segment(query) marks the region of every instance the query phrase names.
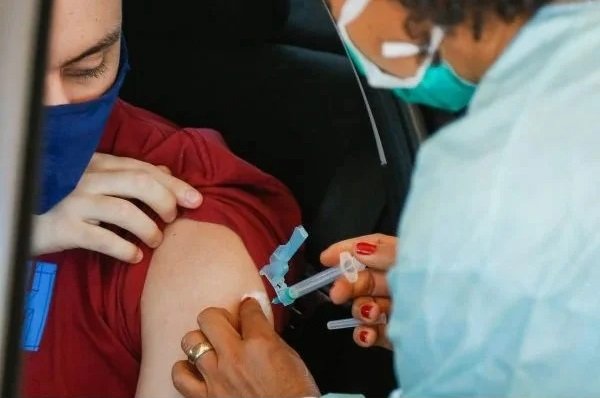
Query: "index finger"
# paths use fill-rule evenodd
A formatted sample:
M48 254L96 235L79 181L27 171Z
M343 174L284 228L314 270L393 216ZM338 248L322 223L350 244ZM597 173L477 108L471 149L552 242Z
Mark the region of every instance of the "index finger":
M350 239L334 244L321 253L320 261L326 266L335 266L339 264L339 259L340 253L345 251L349 252L362 263L370 268L380 270L388 270L395 262L396 254L397 238L381 234L374 234L361 237Z
M176 197L178 205L188 208L197 208L202 202L202 196L195 188L183 181L171 175L171 171L165 165L156 166L146 162L131 158L117 156L99 153L95 153L88 168L91 171L129 171L142 170L147 172L156 180L167 189Z
M205 336L219 355L228 353L238 344L241 342L241 337L235 328L232 315L227 310L220 308L207 308L199 314L197 320L200 330Z
M267 318L257 300L253 298L246 298L240 305L240 326L243 340L258 337L263 337L268 336L274 333L273 327Z
M202 196L200 192L185 182L167 173L163 172L157 168L153 171L153 175L159 183L160 183L172 192L177 199L178 206L179 205L186 208L197 208L202 202Z

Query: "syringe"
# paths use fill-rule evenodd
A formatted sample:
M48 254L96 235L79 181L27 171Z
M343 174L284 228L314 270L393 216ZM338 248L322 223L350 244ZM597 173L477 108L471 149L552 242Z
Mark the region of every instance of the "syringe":
M364 325L369 326L368 324L359 320L355 318L347 318L349 319L344 319L331 321L327 322L327 330L337 330L342 329L353 328ZM387 318L385 314L381 314L377 320L377 321L371 324L370 325L376 325L387 324Z
M357 260L348 252L342 252L340 255L340 265L327 269L283 290L280 294L285 296L283 301L278 298L273 299L272 304L288 303L292 303L297 299L332 283L341 276L344 275L349 282L354 283L358 280L358 273L367 267Z

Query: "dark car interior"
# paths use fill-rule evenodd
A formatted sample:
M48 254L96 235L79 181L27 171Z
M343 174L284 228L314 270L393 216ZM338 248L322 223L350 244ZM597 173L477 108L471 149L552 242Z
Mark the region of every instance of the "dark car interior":
M390 92L371 89L363 80L362 88L322 0L172 0L124 1L124 28L131 56L132 69L122 94L123 98L186 126L215 128L221 132L231 149L239 156L280 179L291 189L303 211L304 224L310 234L305 250L308 274L319 270L319 253L331 244L343 239L378 232L394 235L408 189L416 151L421 141L450 117L422 107L410 106L396 99ZM325 325L328 320L350 317L349 307L332 305L325 291L314 293L298 301L292 309L292 321L284 336L306 361L322 392L359 393L373 397L386 397L395 386L391 351L380 349L361 349L353 343L351 330L329 332ZM383 153L378 150L376 134L382 143Z

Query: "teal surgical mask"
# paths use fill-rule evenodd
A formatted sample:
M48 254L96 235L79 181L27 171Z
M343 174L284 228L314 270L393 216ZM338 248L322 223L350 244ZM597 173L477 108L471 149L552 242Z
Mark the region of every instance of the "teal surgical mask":
M425 53L425 58L414 76L407 78L396 77L385 72L371 61L357 49L347 33L346 26L356 19L369 4L370 0L346 0L341 12L338 22L338 29L351 57L359 72L365 76L372 87L392 90L396 96L410 103L422 104L453 112L459 111L468 105L476 89L476 85L459 77L448 63L442 61L439 65L432 65L432 61L444 37L444 31L436 26L432 31L430 43ZM382 47L382 55L389 58L409 57L421 54L424 50L415 44L402 42L385 42Z

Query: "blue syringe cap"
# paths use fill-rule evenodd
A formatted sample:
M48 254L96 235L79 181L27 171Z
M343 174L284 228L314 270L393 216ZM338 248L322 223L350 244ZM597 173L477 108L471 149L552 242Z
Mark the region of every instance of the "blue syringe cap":
M270 263L261 268L259 274L265 276L274 289L280 302L286 306L293 303L293 299L291 299L287 293L288 286L285 281L285 277L289 269L289 262L299 249L307 238L308 234L303 226L299 226L295 228L289 241L284 245L279 246L270 257Z

